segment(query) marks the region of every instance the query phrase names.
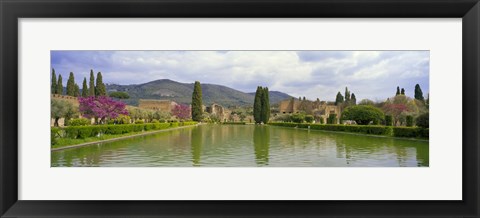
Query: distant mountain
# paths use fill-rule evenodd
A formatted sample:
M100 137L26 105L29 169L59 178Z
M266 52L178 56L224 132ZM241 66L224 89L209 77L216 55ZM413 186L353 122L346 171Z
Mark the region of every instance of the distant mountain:
M127 104L134 105L138 105L138 99L154 99L171 100L180 103L187 104L191 104L191 97L193 90L194 83L181 83L166 79L157 80L142 84L132 85L125 85L107 84L106 87L108 92L117 91L127 92L131 98L124 100ZM231 106L248 106L253 105L254 97L254 93L246 93L225 86L212 84L202 84L203 104L209 104L216 103L226 107ZM271 104L275 104L282 100L291 98L291 95L276 91L270 91L269 94Z

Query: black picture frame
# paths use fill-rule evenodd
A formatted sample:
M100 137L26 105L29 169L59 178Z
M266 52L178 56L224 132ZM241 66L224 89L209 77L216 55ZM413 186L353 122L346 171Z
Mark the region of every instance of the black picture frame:
M74 0L0 0L1 29L0 88L0 185L0 217L313 217L336 217L340 216L365 217L426 217L479 217L479 212L479 121L479 111L480 11L478 0L256 0L145 0L141 1L129 0L112 1ZM18 111L18 18L84 18L177 17L203 17L224 18L228 17L289 18L299 17L308 18L318 17L421 18L462 18L463 62L462 82L463 142L463 200L459 201L26 201L18 200Z

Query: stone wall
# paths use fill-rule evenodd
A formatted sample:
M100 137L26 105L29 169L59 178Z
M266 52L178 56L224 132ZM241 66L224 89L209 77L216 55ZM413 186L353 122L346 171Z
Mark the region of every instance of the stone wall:
M176 102L168 100L162 100L144 99L140 99L139 102L139 108L153 110L159 111L172 112L172 111L177 104Z
M332 105L327 104L326 102L317 100L318 101L302 100L296 99L292 99L286 100L279 102L278 115L285 114L293 114L301 112L305 112L307 114L316 116L320 117L326 121L330 114L336 114L338 119L341 115L341 110L340 106Z

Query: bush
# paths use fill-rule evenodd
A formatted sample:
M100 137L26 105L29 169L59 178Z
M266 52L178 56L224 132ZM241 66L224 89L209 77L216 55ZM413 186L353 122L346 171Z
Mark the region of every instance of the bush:
M425 113L420 115L416 118L416 124L418 127L425 128L429 128L429 113Z
M55 145L57 143L58 139L59 138L61 137L60 133L60 129L56 127L52 127L51 130L51 145Z
M409 115L407 115L406 118L406 126L408 127L412 127L413 125L413 116Z
M89 119L83 118L77 118L75 119L71 119L69 122L69 126L86 126L91 124L91 121Z
M335 124L337 123L336 118L337 117L336 114L329 114L329 117L327 119L327 124Z
M307 124L287 123L269 123L269 125L289 127L306 128L310 127L310 129L318 130L333 131L337 131L348 132L379 135L384 135L391 136L392 134L392 127L381 126L365 125L342 125L334 124L330 125L318 124Z
M342 113L342 115L341 119L344 120L354 120L357 124L362 125L367 125L371 123L369 122L377 122L384 119L384 114L380 109L373 106L367 105L358 105L354 106L350 106L346 108L345 109Z
M291 118L292 122L299 123L303 123L305 119L305 116L302 114L293 114L295 115L291 115Z
M127 99L131 97L127 94L129 93L123 92L112 92L108 94L110 95L109 96L114 98L123 99Z
M136 119L135 124L144 124L144 121L142 120L137 120Z
M398 137L418 138L428 138L429 133L428 129L423 128L411 127L394 127L393 130L393 136Z
M393 119L392 115L386 115L385 118L385 125L388 126L393 126Z
M225 124L238 125L244 125L247 123L245 122L224 122L221 124Z
M315 118L311 115L306 115L305 117L305 121L308 123L312 123L314 119Z

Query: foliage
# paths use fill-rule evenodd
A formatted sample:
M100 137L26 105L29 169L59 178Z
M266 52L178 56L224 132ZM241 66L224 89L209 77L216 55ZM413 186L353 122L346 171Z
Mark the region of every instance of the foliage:
M349 103L350 101L351 95L350 94L350 90L349 92L348 87L345 87L345 91L344 102L345 102Z
M62 81L62 77L59 73L58 80L56 87L57 89L56 94L64 95L63 94L63 86Z
M75 83L74 76L73 72L70 72L69 77L67 81L66 91L66 95L71 96L75 96Z
M187 105L179 104L175 106L172 112L174 116L176 116L178 119L183 120L189 119L191 114L190 109L191 108Z
M314 121L314 117L311 115L305 115L305 118L304 118L307 123L312 123Z
M287 122L292 122L291 117L289 114L280 114L282 115L278 115L273 118L274 121Z
M338 105L344 102L344 98L340 92L338 92L336 96L335 105Z
M425 128L429 128L429 114L428 112L423 114L422 114L417 117L416 120L416 124L418 127Z
M131 119L130 116L121 114L115 119L115 123L120 124L129 124Z
M95 80L93 70L90 71L89 86L89 92L88 96L95 96Z
M77 112L76 107L74 107L72 103L63 100L51 99L51 116L54 120L54 126L59 126L58 122L60 118L65 118L65 121L68 122L68 120L74 116Z
M398 85L397 87L396 96L400 95L400 89Z
M388 126L393 126L393 119L392 115L385 115L385 125Z
M244 125L247 123L245 122L223 122L222 124L237 125Z
M329 117L327 119L327 124L335 124L337 123L336 119L337 121L337 115L335 114L329 114Z
M98 96L106 96L106 88L104 82L103 84L103 80L101 72L98 72L97 74L95 90L95 95Z
M342 113L342 120L354 120L357 124L362 125L367 125L371 122L376 121L383 120L384 118L384 113L379 109L373 106L363 105L358 105L356 106L351 106L346 108Z
M119 114L128 115L128 111L127 111L125 103L118 101L116 101L108 97L104 96L100 96L97 98L91 96L86 98L79 98L80 107L79 105L80 111L84 117L89 118L99 118L102 124L105 119L113 119L117 118Z
M269 125L281 126L288 127L309 128L315 130L335 131L350 132L367 134L382 135L392 135L392 127L381 126L367 125L369 126L361 125L345 125L335 124L331 125L319 124L309 124L303 123L305 124L289 123L270 123Z
M356 105L357 104L356 101L356 97L354 93L351 94L350 104L352 105Z
M144 120L137 120L136 119L135 124L144 124Z
M88 95L88 90L86 78L85 76L83 81L82 88L82 92L81 96L83 97L87 97Z
M55 69L52 68L51 89L51 93L53 94L57 94L57 80L56 76Z
M270 107L269 94L268 87L266 87L263 89L262 100L262 116L262 121L264 124L268 123L268 122L270 118Z
M419 84L417 84L415 85L414 98L423 102L424 100L423 92L422 91Z
M412 127L414 122L412 121L414 121L413 116L409 115L407 115L406 118L406 126L408 127Z
M263 120L261 118L262 106L262 94L263 94L261 90L262 90L262 87L258 85L255 95L253 109L253 114L255 122L255 123L259 123Z
M427 138L429 137L429 133L428 129L412 127L394 127L393 130L393 136L398 137L417 138Z
M405 95L405 89L403 87L401 90L401 95Z
M303 123L305 119L305 115L300 113L295 114L291 115L291 118L292 122L297 123Z
M84 118L75 118L77 119L73 119L69 121L69 126L84 126L89 125L91 124L91 120Z
M74 91L75 89L74 93L74 97L80 97L80 90L78 84L75 84L74 87Z
M110 95L109 96L114 98L123 99L127 99L131 97L127 94L129 93L123 92L112 92L108 94Z
M192 101L191 105L192 119L195 121L201 121L202 117L203 110L202 95L202 89L199 81L195 81L194 88L192 95Z

